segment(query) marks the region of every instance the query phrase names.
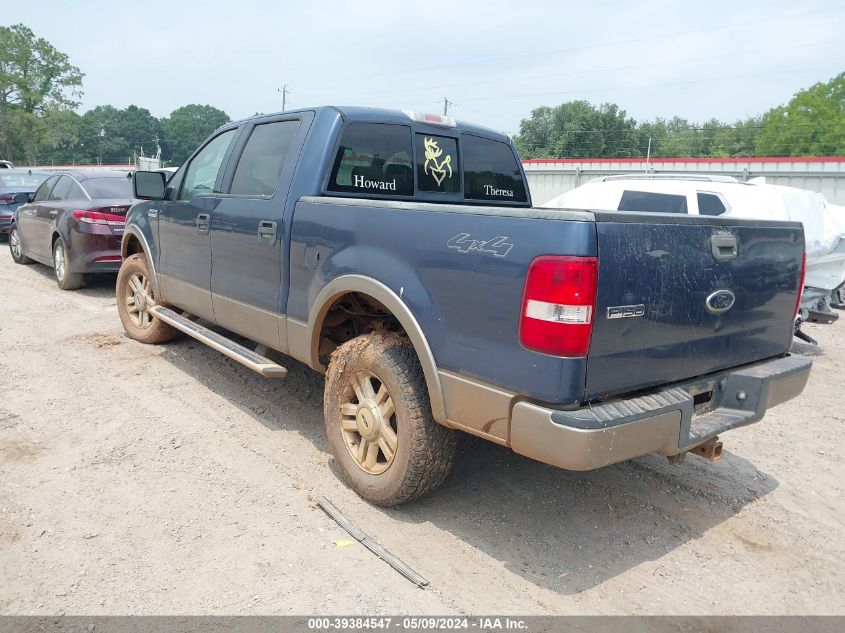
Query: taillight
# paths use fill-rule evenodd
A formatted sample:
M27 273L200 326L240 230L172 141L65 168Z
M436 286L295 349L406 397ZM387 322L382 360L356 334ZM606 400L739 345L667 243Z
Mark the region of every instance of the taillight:
M112 213L108 213L100 211L88 210L74 210L73 217L79 221L90 224L111 225L117 225L121 226L125 224L125 216ZM124 210L117 206L116 208L108 208L111 210Z
M0 195L0 204L9 205L14 204L15 202L15 196L13 195Z
M800 278L798 289L798 293L797 297L794 311L793 320L797 318L803 296L804 287L806 274L806 250L802 256L802 260Z
M525 284L519 333L521 343L528 349L553 355L575 357L586 356L589 347L595 306L597 279L597 257L541 256L531 262Z

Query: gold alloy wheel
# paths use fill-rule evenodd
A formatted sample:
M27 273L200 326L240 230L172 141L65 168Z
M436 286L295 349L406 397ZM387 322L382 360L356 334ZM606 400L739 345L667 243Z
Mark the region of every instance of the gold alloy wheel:
M150 282L145 276L139 273L132 273L129 278L125 288L125 299L129 316L133 323L140 328L147 328L152 322L152 316L148 310L155 305Z
M394 461L398 445L398 439L394 404L385 385L374 375L365 371L359 371L352 376L352 391L349 395L349 402L344 402L341 406L341 433L346 447L357 465L368 474L377 475L384 473Z

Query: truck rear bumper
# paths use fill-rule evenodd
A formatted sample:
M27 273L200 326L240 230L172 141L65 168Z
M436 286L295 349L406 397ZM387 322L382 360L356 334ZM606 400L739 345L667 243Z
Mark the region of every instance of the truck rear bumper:
M768 409L796 397L804 390L813 361L801 356L788 356L714 374L636 397L615 400L570 411L555 410L528 402L518 402L512 409L510 441L513 450L539 461L570 470L590 470L654 452L669 456L688 451L727 430L759 421Z

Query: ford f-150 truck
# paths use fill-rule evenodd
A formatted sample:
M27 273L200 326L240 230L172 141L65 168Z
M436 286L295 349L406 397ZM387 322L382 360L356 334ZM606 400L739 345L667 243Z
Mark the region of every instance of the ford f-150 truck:
M120 318L130 338L158 344L184 332L267 377L283 377L287 371L267 355L274 349L325 373L324 416L329 445L341 473L358 494L376 504L394 506L437 488L448 473L455 453L456 429L480 436L538 460L566 469L589 470L654 452L679 462L689 451L715 459L722 449L717 434L760 420L767 409L798 395L807 383L811 361L788 353L802 281L804 244L801 224L718 217L534 208L517 154L507 136L446 117L364 108L322 107L248 119L218 129L167 182L159 172L136 172L134 183L139 202L128 212L116 293ZM229 331L255 342L255 349L234 341Z

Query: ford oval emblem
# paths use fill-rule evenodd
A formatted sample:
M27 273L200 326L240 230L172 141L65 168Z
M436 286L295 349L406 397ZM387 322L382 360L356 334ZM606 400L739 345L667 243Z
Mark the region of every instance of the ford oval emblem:
M706 299L705 302L706 309L710 312L716 314L721 314L726 312L732 308L736 299L735 295L732 291L725 289L712 292Z

